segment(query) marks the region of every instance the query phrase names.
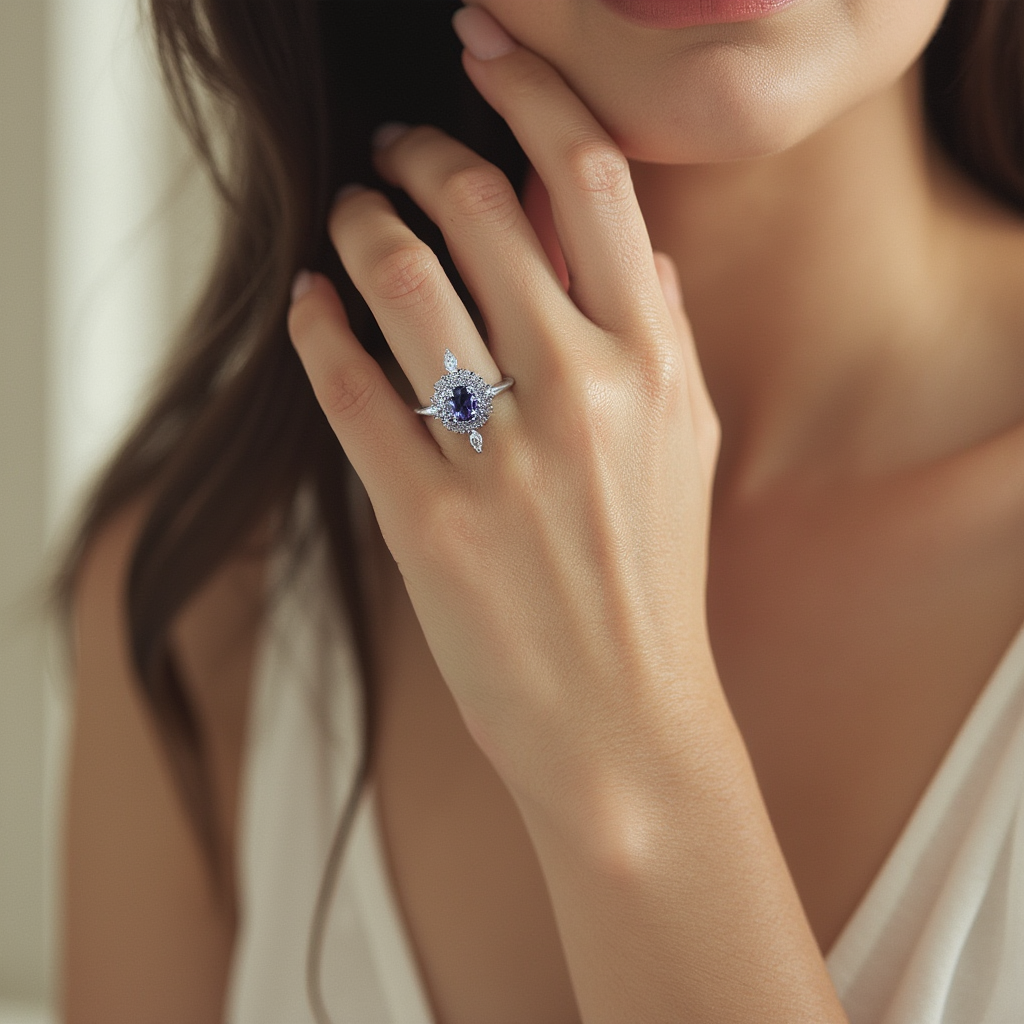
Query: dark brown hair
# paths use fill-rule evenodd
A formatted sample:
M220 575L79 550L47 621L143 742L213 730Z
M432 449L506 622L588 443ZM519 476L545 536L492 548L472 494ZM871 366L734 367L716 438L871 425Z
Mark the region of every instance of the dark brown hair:
M208 856L214 881L222 877L216 815L201 724L187 694L169 639L170 627L191 597L261 523L290 509L299 486L311 486L329 538L340 602L353 623L366 689L365 753L369 751L374 715L366 625L355 572L353 532L345 496L352 471L323 417L287 336L285 322L291 276L304 265L334 279L361 341L383 363L392 359L371 314L342 269L325 233L326 214L337 186L354 179L384 189L408 223L435 250L470 310L477 314L436 228L403 195L379 181L369 162L369 134L385 119L436 123L503 168L518 188L526 168L525 157L506 126L483 102L464 75L449 20L459 3L430 0L401 4L377 0L148 0L160 64L178 113L223 199L224 221L215 267L151 404L103 472L87 504L62 569L57 589L67 611L85 553L101 527L132 500L145 496L146 518L131 559L125 601L131 650L140 687L157 723L188 815ZM934 135L962 170L1000 200L1024 212L1024 4L1002 0L954 0L925 57L926 110ZM356 787L365 776L366 753Z

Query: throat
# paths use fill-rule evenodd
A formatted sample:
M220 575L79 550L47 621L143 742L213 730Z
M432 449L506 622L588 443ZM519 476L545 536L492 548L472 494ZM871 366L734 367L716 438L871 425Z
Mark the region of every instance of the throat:
M926 136L917 69L902 81L859 105L801 144L775 156L715 166L632 165L634 185L656 250L667 252L679 266L686 305L706 381L723 428L721 470L740 492L754 491L789 472L843 467L852 472L878 472L951 450L1010 417L1004 405L984 423L985 390L1005 389L1007 328L994 309L994 290L1009 287L1006 271L995 267L982 242L1012 222L954 172ZM928 425L944 437L913 436L899 420L908 403L944 413ZM977 394L963 396L965 359L981 370ZM1009 249L1024 257L1020 229ZM1023 387L1011 401L1024 416Z

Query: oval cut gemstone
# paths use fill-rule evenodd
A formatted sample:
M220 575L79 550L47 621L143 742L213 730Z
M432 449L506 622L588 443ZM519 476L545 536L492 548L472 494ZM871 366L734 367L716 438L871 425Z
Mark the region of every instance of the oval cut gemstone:
M470 389L464 386L458 386L453 389L451 398L449 400L449 411L454 419L459 422L467 422L473 420L477 413L478 403Z

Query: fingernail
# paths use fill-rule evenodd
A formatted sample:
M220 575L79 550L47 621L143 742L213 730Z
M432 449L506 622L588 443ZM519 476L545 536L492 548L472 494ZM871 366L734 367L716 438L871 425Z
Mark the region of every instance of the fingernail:
M374 150L381 150L386 148L396 141L410 130L411 126L403 122L390 121L380 124L373 132L371 138L371 145Z
M295 276L291 290L291 300L293 304L309 292L313 285L313 275L307 270L301 268Z
M480 60L486 61L507 55L517 48L517 44L488 12L477 6L467 6L459 9L452 18L453 28L460 40L473 56Z
M340 187L333 199L332 205L349 196L358 192L366 190L366 187L358 183L350 183Z

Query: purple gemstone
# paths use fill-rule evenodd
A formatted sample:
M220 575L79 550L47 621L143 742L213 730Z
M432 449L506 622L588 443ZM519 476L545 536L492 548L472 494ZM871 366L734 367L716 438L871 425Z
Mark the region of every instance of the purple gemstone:
M452 395L448 403L449 411L456 422L467 422L473 420L477 413L478 407L477 399L466 386L458 386L453 389Z

